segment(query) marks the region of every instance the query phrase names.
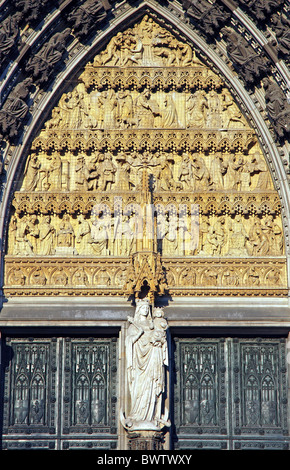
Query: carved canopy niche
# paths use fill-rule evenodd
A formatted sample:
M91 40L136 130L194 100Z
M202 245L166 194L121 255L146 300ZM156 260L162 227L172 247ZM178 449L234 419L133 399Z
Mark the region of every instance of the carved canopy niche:
M23 172L23 177L14 195L5 265L5 295L128 295L145 280L152 281L152 290L162 294L200 296L208 295L279 296L287 295L286 263L279 197L273 185L269 170L256 136L222 79L199 59L193 47L179 39L147 15L132 27L116 34L104 48L83 70L76 81L71 82L31 147ZM155 217L140 229L140 221L148 204L154 205Z

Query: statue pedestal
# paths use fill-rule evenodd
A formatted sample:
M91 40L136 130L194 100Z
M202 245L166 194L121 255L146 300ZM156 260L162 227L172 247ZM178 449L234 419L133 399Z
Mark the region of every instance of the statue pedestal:
M128 440L128 450L163 450L164 438L164 434L160 431L149 431L141 430L143 431L128 432L127 436Z

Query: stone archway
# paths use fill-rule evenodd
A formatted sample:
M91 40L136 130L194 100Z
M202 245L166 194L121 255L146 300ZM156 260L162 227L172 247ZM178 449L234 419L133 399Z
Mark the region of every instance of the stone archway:
M281 83L279 98L287 111L283 82L288 74L283 59L279 60L262 29L231 2L225 1L209 6L208 2L201 2L207 21L199 23L200 10L194 10L194 2L169 2L165 4L149 0L144 2L121 2L95 11L99 31L89 30L89 40L70 21L74 2L64 2L45 19L43 32L38 26L28 37L28 49L24 49L13 66L8 64L6 70L4 116L9 116L9 104L20 98L19 116L13 116L12 136L1 125L6 144L3 150L5 165L1 226L3 245L3 307L0 315L2 328L48 326L78 329L84 326L121 327L120 343L123 352L126 315L133 310L127 299L129 294L146 293L148 288L166 303L170 327L207 326L238 327L242 325L286 328L289 322L288 301L288 223L289 190L284 157L288 148L287 136L278 115L268 113L271 96L264 81L273 70L273 87ZM157 240L141 240L130 252L130 239L123 250L117 245L97 247L98 237L90 245L91 253L87 252L88 242L75 244L77 228L90 222L90 214L96 203L114 215L113 195L128 197L125 205L164 204L168 213L178 206L199 203L207 237L206 246L198 247L195 253L172 253L170 236L160 247ZM66 44L55 66L53 59L47 70L47 81L36 75L35 63L28 69L24 67L30 47L39 60L54 42L49 40L59 34ZM111 92L107 104L124 102L117 116L102 117L102 126L86 109L87 104L97 109L98 98L104 98L108 88ZM154 23L156 44L149 41L143 57L136 33L146 14ZM201 105L203 90L212 106L210 115L184 113L185 105L192 94L196 100L194 109ZM151 111L133 113L119 94L126 90L135 103L142 97ZM62 104L70 102L69 92L85 94L84 107L77 105L71 114L63 112ZM224 119L220 123L213 109L215 101L226 104L225 91L229 91L228 111L217 114ZM241 47L245 68L239 61L239 57L229 49L233 35ZM54 231L54 242L41 242L37 231L40 227L47 236ZM119 33L123 37L112 58L109 49ZM234 178L245 164L256 169ZM122 362L119 376L125 391L125 366ZM214 172L203 180L219 153ZM121 407L127 405L128 395L121 393ZM268 252L259 252L268 236ZM189 182L182 166L193 171ZM163 64L164 59L170 62L170 75ZM178 110L168 109L171 97ZM150 34L150 23L146 19L144 29ZM132 164L135 151L140 166ZM140 170L128 178L128 169ZM229 170L229 163L237 163L237 168ZM189 160L182 159L185 152L189 153ZM154 47L159 48L152 61ZM169 158L161 162L163 153ZM85 214L85 220L76 217ZM70 40L66 35L69 26Z
M95 36L88 49L78 45L79 40L81 45L86 40L76 29L72 28L72 32L78 39L70 43L69 50L73 58L66 59L67 65L55 80L52 72L50 79L54 80L51 94L43 93L41 84L36 78L35 83L39 86L34 93L29 95L38 103L30 114L30 123L24 135L23 145L14 145L8 140L4 153L5 166L7 170L7 180L4 186L3 203L4 207L8 206L13 183L19 176L20 162L24 162L28 147L37 129L49 111L50 107L49 103L55 103L61 92L65 79L84 62L85 58L92 57L92 53L106 41L106 37L124 25L134 21L137 16L141 16L146 10L162 18L174 27L178 17L182 19L182 6L184 6L187 10L188 18L193 19L193 26L187 19L183 24L183 34L195 44L204 59L210 61L224 77L237 98L239 103L248 115L257 132L261 144L271 170L275 172L274 179L282 199L282 207L287 213L288 199L288 186L280 183L285 180L285 172L280 156L281 151L285 153L287 142L281 150L281 143L274 144L273 138L258 109L261 105L259 86L255 89L254 85L261 83L264 74L258 73L255 78L256 82L248 92L245 87L242 79L237 79L237 74L232 72L225 60L221 57L224 46L223 42L216 43L215 47L211 47L212 37L217 37L219 33L226 38L221 29L229 18L229 10L233 13L234 17L230 19L230 26L233 27L237 18L241 25L245 25L244 15L230 4L216 7L217 11L213 10L207 10L207 21L215 25L214 18L220 18L218 14L219 8L227 12L223 21L219 20L211 32L204 28L205 36L201 37L195 29L195 15L190 5L183 4L181 7L157 5L153 2L143 2L133 9L129 5L113 8L115 20L110 20L110 9L106 3L105 9L101 7L94 12L100 22L100 27L109 18L110 23L105 32L101 32ZM65 29L65 23L61 24L61 18L67 14L68 5L64 5L54 13L54 26L60 25ZM272 50L270 56L283 79L287 77L286 69L281 66ZM253 22L252 34L254 39L262 43L263 35ZM14 71L9 68L7 76L7 97L10 87ZM1 221L4 230L2 240L6 241L7 219L6 215ZM287 245L288 236L287 217L284 213L283 222ZM22 81L24 101L28 94L29 84ZM18 80L25 77L19 73L24 68L18 67ZM205 42L208 37L210 48ZM264 50L269 50L268 43ZM7 214L7 209L2 212ZM247 81L245 86L249 88ZM68 21L69 14L65 20ZM237 34L233 30L232 34Z

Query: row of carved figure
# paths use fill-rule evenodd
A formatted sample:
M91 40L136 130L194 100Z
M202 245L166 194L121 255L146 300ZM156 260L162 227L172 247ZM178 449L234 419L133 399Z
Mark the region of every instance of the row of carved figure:
M56 6L55 3L66 3L61 0L57 1L51 0L13 0L15 11L5 18L0 27L0 62L5 64L5 60L11 51L22 45L21 29L25 27L37 25L40 20L48 11ZM98 0L86 0L83 5L80 5L72 10L66 17L68 24L73 29L73 34L82 39L106 18L107 14L103 7L102 2ZM57 33L51 37L45 45L43 45L30 61L28 65L28 71L31 63L37 64L46 63L46 68L50 68L56 63L55 59L58 52L63 53L66 48L65 44L68 36L62 36L62 33ZM45 81L45 78L41 78L38 73L35 78ZM61 59L62 55L61 53L58 58Z
M81 83L74 90L63 95L58 104L52 111L52 117L46 124L46 129L97 129L156 128L203 128L203 127L224 129L233 128L244 128L246 122L227 89L223 89L221 93L212 90L207 93L203 90L198 90L192 94L178 93L153 93L147 87L140 93L129 90L121 90L117 92L113 90L87 94Z
M149 43L154 54L159 57L178 64L187 65L191 64L192 58L192 52L176 39L172 41L172 36L162 28L156 31L156 23L146 15L141 23L133 30L120 34L110 42L105 53L100 55L99 61L103 65L113 60L114 65L125 65L132 63L139 63L143 56ZM45 10L48 0L33 1L17 0L15 3L16 13L8 16L4 19L0 28L1 43L0 48L0 60L2 64L5 59L14 48L17 43L21 44L20 31L21 24L28 24L41 15ZM289 20L281 14L270 14L271 11L283 5L283 0L276 1L268 0L242 0L242 5L247 7L249 12L254 14L260 20L266 21L270 19L272 28L276 36L276 40L272 44L282 56L289 57ZM198 27L202 28L207 34L212 35L229 20L230 14L226 9L217 3L211 4L205 0L199 1L192 1L184 0L183 5L189 17L196 21ZM87 0L84 4L70 13L67 18L69 25L73 28L73 32L81 38L86 36L95 25L102 22L106 18L107 14L100 1ZM59 47L54 35L48 42L35 56L34 63L45 61L49 68L54 64L53 55L47 53L48 50L52 51ZM143 39L148 40L144 48Z
M248 14L252 17L259 23L264 25L268 24L275 34L277 40L272 40L271 44L282 57L289 58L290 43L289 28L289 19L283 15L283 11L279 12L277 10L284 6L284 0L239 0L237 6L246 10ZM182 0L182 4L188 15L194 22L196 26L208 35L213 36L220 31L223 33L224 27L229 21L231 14L225 7L217 2L210 3L206 0ZM240 64L241 55L245 58L251 59L253 57L257 57L257 55L253 56L254 51L251 47L246 47L246 41L240 36L236 36L236 40L234 44L229 45L230 50L234 50L242 49L242 54L236 57L236 62ZM254 67L254 63L249 64Z
M117 66L121 67L134 65L145 66L170 66L174 65L183 67L197 65L201 65L190 45L181 42L176 38L166 29L162 28L149 17L145 15L141 22L132 28L128 29L124 32L119 32L116 36L112 38L105 50L100 53L94 60L93 65L98 66Z
M53 191L70 190L75 191L140 190L142 174L141 169L146 167L152 183L152 189L159 191L183 190L188 192L197 191L213 191L226 190L245 191L260 190L267 191L273 188L270 174L266 162L259 152L248 156L239 154L226 156L220 153L207 157L196 154L191 155L186 153L182 156L182 160L176 156L176 161L172 162L173 157L162 153L151 154L150 152L145 151L141 154L134 152L127 153L121 152L114 157L110 152L101 153L89 158L84 154L79 154L75 160L62 159L57 153L40 158L34 153L28 158L24 173L24 178L21 189L23 191Z
M93 112L87 107L82 104L78 90L75 91L75 95L69 93L64 96L58 107L54 108L51 119L47 124L48 129L64 128L71 125L71 117L77 125L89 128L107 127L111 118L110 125L114 124L113 128L145 127L154 128L160 120L158 126L165 128L171 128L180 126L180 122L175 105L170 96L164 101L162 112L156 102L152 100L150 91L146 90L139 95L138 103L139 109L137 117L132 105L130 93L124 91L121 97L122 107L119 106L119 99L112 99L112 92L103 92L98 95L98 114L95 106ZM218 126L217 116L220 111L220 128L244 127L245 121L229 93L225 90L221 101L217 99L218 95L213 92L206 96L204 90L200 90L194 94L188 96L185 104L186 114L186 123L181 124L186 127L214 127ZM16 136L29 110L29 106L26 101L34 81L30 78L26 78L15 87L8 96L0 111L0 134L3 138L8 136L12 138ZM282 137L289 133L289 126L290 106L285 95L277 84L266 77L263 82L265 92L266 108L269 117L278 136ZM102 99L110 105L103 108ZM60 106L64 107L60 113Z
M210 286L221 287L236 287L240 288L250 286L278 286L283 287L283 268L276 266L266 266L260 267L254 266L232 267L214 266L208 267L204 266L180 267L175 267L171 266L166 272L166 280L169 288L179 287L190 288L202 286L206 287ZM17 265L8 270L6 286L59 286L92 287L96 286L103 287L126 288L128 273L127 268L106 267L90 269L82 267L65 269L61 267L53 267L53 270L46 267L31 268L29 272L23 267Z
M69 33L69 28L60 33L56 33L43 48L39 53L33 55L27 63L27 68L26 72L32 74L33 78L29 77L17 84L7 97L0 113L0 134L5 139L12 139L16 137L29 110L29 106L27 102L29 94L33 85L43 82L46 83L52 76L56 65L58 65L66 49L66 44ZM223 34L228 41L227 51L231 59L247 82L252 83L257 76L261 79L269 70L269 66L248 44L240 35L229 29L224 29ZM279 86L275 82L270 82L271 89L277 90L279 96L278 100L283 102L283 116L281 116L281 107L275 107L277 100L275 93L268 93L267 106L271 120L279 137L285 136L289 131L287 124L287 117L289 120L290 107L286 97L281 91ZM200 96L196 101L198 105L204 108L200 116L203 116L205 107L204 103L204 97ZM85 117L89 126L95 126L95 118ZM173 103L167 103L165 107L167 116L170 116L170 110ZM146 109L154 123L155 116L152 110ZM125 126L128 125L127 117L124 123L123 116L118 124ZM168 41L171 34L165 31L164 34ZM80 111L80 115L86 113L84 109L78 108ZM54 119L58 119L57 112L55 112ZM136 118L132 117L131 124L136 120ZM183 48L191 48L185 44ZM142 95L142 98L149 99ZM150 24L148 19L147 26ZM269 83L267 86L269 92ZM107 50L103 53L107 54Z
M107 14L101 0L87 0L83 5L79 5L68 14L67 20L70 27L54 34L42 45L38 51L31 51L30 57L23 61L22 71L25 78L14 87L8 96L0 112L0 138L10 141L14 141L23 125L24 120L29 112L29 95L35 85L43 87L52 79L57 70L63 63L69 42L72 38L71 31L81 40L94 30L97 24L105 20ZM0 26L0 63L4 65L17 44L22 45L20 34L22 27L27 30L27 23L33 25L52 5L51 0L15 0L16 13L7 17Z
M140 239L140 227L144 227L145 223L136 215L116 219L100 216L89 219L80 214L76 219L66 214L60 219L48 215L40 217L35 215L27 216L18 219L14 216L10 224L9 235L10 239L8 253L18 256L30 256L37 255L48 256L59 255L70 256L79 255L110 256L130 256L136 249L136 240ZM261 219L254 217L247 221L237 214L235 218L223 216L216 218L204 218L193 221L188 217L181 219L173 215L161 217L157 217L157 223L156 234L158 251L165 255L180 256L189 255L218 256L225 255L237 257L250 256L278 256L283 254L283 232L281 227L272 216L267 216Z

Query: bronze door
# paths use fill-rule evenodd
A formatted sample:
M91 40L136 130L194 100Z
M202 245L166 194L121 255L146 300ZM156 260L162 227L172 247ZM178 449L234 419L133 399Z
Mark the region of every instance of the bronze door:
M116 346L116 338L58 338L7 338L3 348L4 365L5 371L2 386L4 396L2 442L2 449L109 449L116 448L117 437L116 418L116 375L117 371Z
M179 449L280 449L288 448L287 412L286 348L284 339L252 338L175 338L175 365L174 418L176 430L174 448Z

